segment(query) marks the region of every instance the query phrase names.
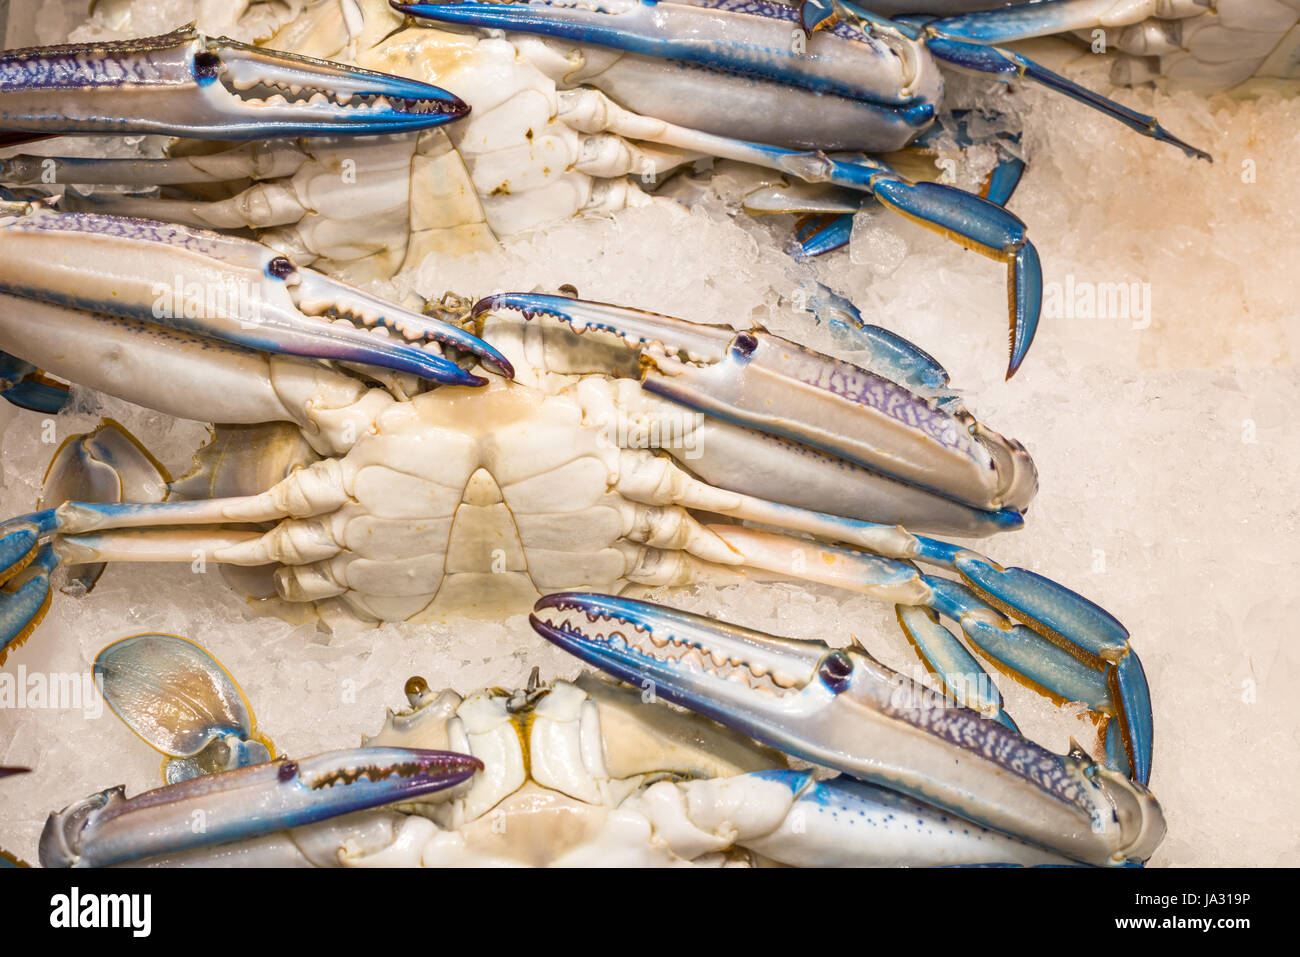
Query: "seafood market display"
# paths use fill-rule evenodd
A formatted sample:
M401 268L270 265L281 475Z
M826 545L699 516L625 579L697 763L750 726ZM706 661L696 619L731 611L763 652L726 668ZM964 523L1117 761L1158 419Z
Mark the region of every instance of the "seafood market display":
M1018 411L956 352L1001 312L1010 323L1006 391L1013 397L1026 376L1059 380L1051 401L1087 422L1059 343L1075 304L1029 234L1057 245L1063 208L1032 186L1034 203L1015 202L1047 131L1005 91L1106 130L1107 143L1079 140L1076 155L1131 150L1172 169L1241 170L1249 186L1255 160L1221 152L1207 106L1167 126L1128 102L1258 103L1288 110L1300 74L1300 3L1295 0L101 0L50 37L56 0L37 18L37 40L0 51L0 392L49 467L6 498L0 519L0 679L33 662L75 659L86 674L85 717L103 704L163 756L163 785L137 779L87 795L43 792L50 812L40 837L0 834L44 865L1145 865L1167 838L1156 757L1170 682L1147 679L1152 618L1133 636L1104 603L1114 580L1080 577L1091 549L1095 573L1107 555L1062 517L1056 474L1042 473L1048 523L1039 527L1037 436L1005 437L976 415L992 407L999 428L1016 428ZM933 292L951 313L927 335L906 337L880 323L875 283L899 244L932 251L948 240L1007 268L1005 308L952 310L983 260L934 276ZM258 661L282 676L286 660L318 665L352 711L358 686L387 702L407 674L404 705L364 738L280 749L252 711L293 707ZM7 791L38 781L45 756L0 749ZM67 616L123 604L111 632L68 641ZM621 292L583 296L562 270L585 255ZM219 605L279 638L227 645ZM1024 538L1058 549L1077 571L1046 577ZM493 267L540 253L562 271L513 285L527 270ZM718 275L708 276L709 236L744 237L740 258L719 246ZM588 231L645 245L577 253ZM153 601L193 615L141 628ZM471 635L508 632L513 650L476 649ZM720 293L753 275L786 287ZM1125 318L1144 307L1140 282L1124 294ZM5 460L32 462L7 432Z

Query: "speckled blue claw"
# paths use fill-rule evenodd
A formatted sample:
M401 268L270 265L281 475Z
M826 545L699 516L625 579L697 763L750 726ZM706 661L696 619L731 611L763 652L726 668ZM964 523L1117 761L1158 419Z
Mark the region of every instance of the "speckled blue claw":
M275 756L270 742L258 735L252 710L240 687L224 666L197 644L175 635L142 634L120 640L102 649L94 660L93 673L106 702L124 723L155 749L169 756L163 772L168 785L199 776L263 763Z
M676 704L687 707L784 752L910 796L970 820L1085 863L1111 865L1148 858L1164 835L1163 814L1147 789L1075 752L1065 755L1052 754L1003 725L928 691L880 664L858 646L835 649L820 641L781 638L643 601L588 593L555 593L539 600L530 622L542 636L603 671Z
M791 5L777 2L732 2L728 0L674 0L629 3L618 0L591 0L578 4L540 0L481 2L470 0L407 4L391 0L393 8L421 20L543 35L701 67L889 108L920 110L909 122L918 127L933 118L929 66L910 55L899 32L887 25L884 30L898 39L892 44L876 33L845 26L836 40L849 41L816 49L811 56L791 42L791 29L797 29L799 14Z
M469 107L445 90L424 83L372 71L203 36L191 25L159 37L12 50L0 53L0 133L40 135L57 134L158 134L234 141L296 136L381 134L431 128L467 115Z
M1025 507L1036 489L1036 474L1022 448L982 428L965 413L953 413L942 407L946 393L926 388L915 391L903 384L918 375L936 375L937 363L915 349L899 349L897 339L882 354L880 372L827 356L760 329L739 331L602 303L536 293L502 293L477 302L472 317L501 310L558 320L579 333L612 333L645 357L641 371L643 389L722 421L798 443L851 464L921 488L982 513L982 520L1001 525L1010 517L1001 513Z
M245 840L379 806L409 800L464 783L483 766L471 756L449 752L401 748L362 748L329 752L298 760L281 760L199 777L127 798L121 787L102 791L49 816L39 843L42 866L110 866Z
M482 385L487 381L455 362L455 353L466 353L509 377L514 372L500 351L456 325L399 306L294 262L257 242L173 224L92 213L62 213L38 204L0 204L0 236L4 237L6 260L0 264L0 292L49 304L187 331L262 352L375 366L449 385Z
M876 866L976 867L999 866L1073 866L1067 858L987 829L896 792L843 775L821 780L811 771L777 769L754 772L747 776L787 786L796 800L782 827L746 845L755 853L795 866L824 867L858 866L862 860L872 860Z

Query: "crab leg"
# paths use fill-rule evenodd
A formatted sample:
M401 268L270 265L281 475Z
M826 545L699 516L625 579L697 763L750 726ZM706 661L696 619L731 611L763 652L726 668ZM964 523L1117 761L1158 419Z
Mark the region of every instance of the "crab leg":
M1018 217L988 199L939 183L909 181L886 164L863 153L828 154L749 142L678 126L627 111L597 90L576 90L561 94L561 117L582 131L611 130L619 135L776 170L811 183L824 183L868 194L890 210L972 250L1008 265L1011 340L1008 379L1020 367L1036 333L1041 308L1042 278L1038 253L1027 237L1026 226Z
M853 201L850 193L839 189L836 197L817 204L802 204L797 194L772 209L757 207L754 201L760 197L753 195L745 197L744 208L754 216L767 212L789 212L806 215L796 225L791 254L798 258L813 258L849 244L855 213L869 205L869 200L860 199ZM1005 207L1018 185L1026 167L1024 160L1004 146L1004 142L1019 143L1019 134L1000 133L996 136L980 138L980 145L991 146L997 150L1000 159L985 182L981 195L991 203ZM953 116L957 121L956 135L960 146L970 146L977 141L967 133L966 111L954 111ZM928 140L941 131L941 127L933 127L914 141L909 150L924 150ZM4 164L0 160L0 173Z
M989 657L1066 701L1085 701L1091 708L1116 716L1108 730L1108 762L1145 784L1149 778L1153 743L1150 698L1145 674L1124 626L1102 608L1068 588L1025 569L1003 567L973 550L893 527L825 514L740 495L727 503L727 493L715 494L705 508L740 519L868 549L873 556L835 545L815 544L781 535L717 525L704 526L736 550L745 566L872 593L896 602L899 622L927 662L940 674L954 699L1012 727L991 680L954 635L938 621L939 614L959 624L966 637ZM918 562L956 572L965 584L915 572L909 562Z
M580 333L616 336L637 351L642 391L627 381L604 412L595 385L588 385L587 415L599 422L620 415L657 435L656 444L686 467L635 449L623 451L617 489L633 501L722 515L781 533L721 524L694 527L681 561L689 567L691 558L875 594L899 606L900 623L957 699L1009 725L995 688L967 650L934 616L949 617L982 652L1065 700L1082 700L1117 719L1110 759L1143 782L1149 776L1151 748L1150 702L1146 682L1123 626L1104 610L1062 585L1021 569L1003 567L970 548L919 535L859 512L871 486L844 464L856 463L982 506L1026 504L1034 488L1032 464L1019 446L943 408L947 376L934 360L915 350L885 349L882 363L895 379L820 355L765 333L722 329L624 308L540 294L507 294L483 300L472 313L481 320L500 311L521 313L544 338L547 321L558 321ZM682 416L679 404L707 414L686 436L669 427ZM671 563L650 562L644 583L677 580ZM556 349L547 366L558 372L591 371ZM958 574L964 584L917 572L914 561ZM978 483L969 480L976 451L989 455ZM880 510L910 506L907 494L898 490L898 504L879 503ZM838 483L844 496L837 499L818 486ZM915 392L895 380L912 381Z
M926 30L935 34L927 41L927 48L938 58L951 66L1006 82L1022 77L1030 79L1096 110L1147 137L1173 145L1190 158L1212 161L1211 154L1194 146L1169 132L1152 116L1140 113L1084 87L1028 58L1015 52L968 42L940 33L935 25L927 25Z
M600 595L571 593L549 595L537 603L531 623L544 637L599 668L791 754L901 793L1088 864L1113 865L1148 858L1164 835L1164 820L1158 804L1145 788L1093 763L1084 754L1055 755L998 723L927 692L856 648L834 649L822 642L779 638L645 602Z
M484 382L436 351L442 345L469 352L508 375L510 366L496 350L453 325L408 310L295 263L255 242L177 225L103 215L55 212L38 204L0 203L0 234L4 235L7 254L0 264L0 294L196 333L258 351L373 365L450 384L477 385ZM371 329L392 333L381 339Z
M300 524L266 533L220 527L224 524L259 522L314 515L340 505L347 497L336 460L326 458L315 466L298 470L272 489L256 496L192 501L141 503L70 502L0 523L0 664L9 651L23 643L43 618L51 599L49 574L64 561L79 562L146 561L165 562L191 561L197 551L214 561L257 566L286 556L272 550L285 547L300 558L322 545L312 527ZM177 757L193 756L183 748L170 751ZM320 556L338 551L337 545Z
M0 131L36 135L78 133L149 133L228 140L259 140L269 137L326 134L360 135L422 129L447 123L469 113L466 105L443 89L420 82L320 60L248 46L231 40L206 38L190 26L160 37L12 50L0 53Z
M670 2L643 3L613 0L571 6L542 0L531 2L480 3L469 0L453 0L445 3L410 4L392 3L393 8L422 20L517 31L606 47L655 59L665 59L794 89L846 98L883 113L899 113L914 130L930 120L942 81L919 45L897 29L879 28L868 32L847 24L828 36L810 38L807 53L792 42L792 30L799 27L798 11L782 3L752 3L722 0L694 3Z
M18 407L49 414L57 414L66 404L68 393L67 388L45 377L37 366L6 353L0 352L0 397Z
M461 784L483 767L478 759L458 753L400 748L361 748L324 753L299 760L281 760L203 776L127 798L122 788L106 790L74 804L48 818L40 843L41 863L46 866L109 866L260 837L355 812L425 795ZM193 827L195 820L203 821L203 828Z

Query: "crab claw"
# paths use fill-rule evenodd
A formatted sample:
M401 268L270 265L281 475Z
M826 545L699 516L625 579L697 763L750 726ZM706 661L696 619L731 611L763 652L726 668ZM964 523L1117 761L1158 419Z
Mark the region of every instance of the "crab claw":
M325 61L253 47L224 38L207 38L190 25L165 35L140 39L19 49L0 54L0 131L34 134L160 134L236 141L310 135L356 135L390 133L434 127L467 115L469 107L447 91L425 83Z
M329 752L299 760L281 760L200 777L126 798L122 787L104 790L49 816L38 847L43 866L110 866L182 851L240 841L432 793L465 782L483 766L476 758L458 753L401 748L362 748Z
M596 667L792 755L905 794L975 822L1086 863L1108 865L1149 858L1166 830L1159 805L1146 789L1094 763L1079 751L1057 756L1001 724L932 693L880 664L858 647L835 649L820 641L780 638L650 603L597 594L556 593L539 600L531 620L538 633Z
M786 3L735 3L728 0L692 0L650 3L615 0L577 3L560 0L509 0L500 3L465 0L407 4L391 0L392 8L421 20L507 30L563 39L686 64L867 103L913 111L909 121L914 128L930 120L943 83L931 59L921 56L905 35L882 21L882 28L870 33L845 24L834 36L817 37L807 51L790 41L792 29L800 29L798 12Z
M1024 448L977 423L970 414L941 400L951 393L909 389L884 375L820 353L759 329L738 332L728 327L707 325L607 304L534 293L504 293L479 301L471 315L501 310L555 318L580 333L595 332L615 335L640 353L643 388L710 416L811 447L837 458L978 509L1015 510L1026 506L1037 490L1037 474Z
M398 306L290 260L257 242L167 223L88 213L60 213L39 204L0 203L0 230L7 252L0 264L0 292L61 306L188 331L262 352L343 361L392 369L445 384L480 385L486 382L441 353L443 346L469 353L509 377L514 372L501 352L456 325Z

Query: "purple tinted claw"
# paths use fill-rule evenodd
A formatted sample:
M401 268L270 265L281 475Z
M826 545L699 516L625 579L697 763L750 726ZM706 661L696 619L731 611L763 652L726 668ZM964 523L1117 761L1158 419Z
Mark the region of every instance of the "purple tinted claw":
M458 326L384 300L290 260L258 242L168 223L89 213L61 213L37 204L0 203L0 230L8 257L0 261L0 292L65 307L184 330L257 351L378 366L445 384L475 386L487 382L443 353L447 350L468 353L508 377L513 371L502 353Z
M45 866L108 866L199 848L245 840L363 810L418 797L463 783L483 767L478 759L458 753L400 748L360 748L325 753L300 760L282 760L200 777L126 798L121 787L99 792L50 816L40 839L40 861ZM194 820L203 820L203 828L194 828Z
M619 336L625 345L642 353L641 372L644 389L712 417L792 441L979 509L1023 508L1036 491L1037 476L1023 448L976 424L968 413L946 411L930 398L874 372L812 350L759 329L739 331L607 304L538 293L503 293L481 300L471 315L506 312L557 320L576 332Z
M933 804L974 822L1094 865L1111 865L1148 858L1165 834L1162 810L1146 789L1076 753L1058 756L999 723L932 693L876 661L858 646L834 649L822 641L783 638L644 601L600 594L571 592L547 595L535 605L530 624L546 639L614 677L704 715L786 753Z
M309 135L363 135L417 130L445 124L469 113L467 104L436 86L377 72L245 45L228 39L204 37L191 25L161 36L121 41L84 43L6 51L0 55L0 140L51 134L149 133L234 141Z

